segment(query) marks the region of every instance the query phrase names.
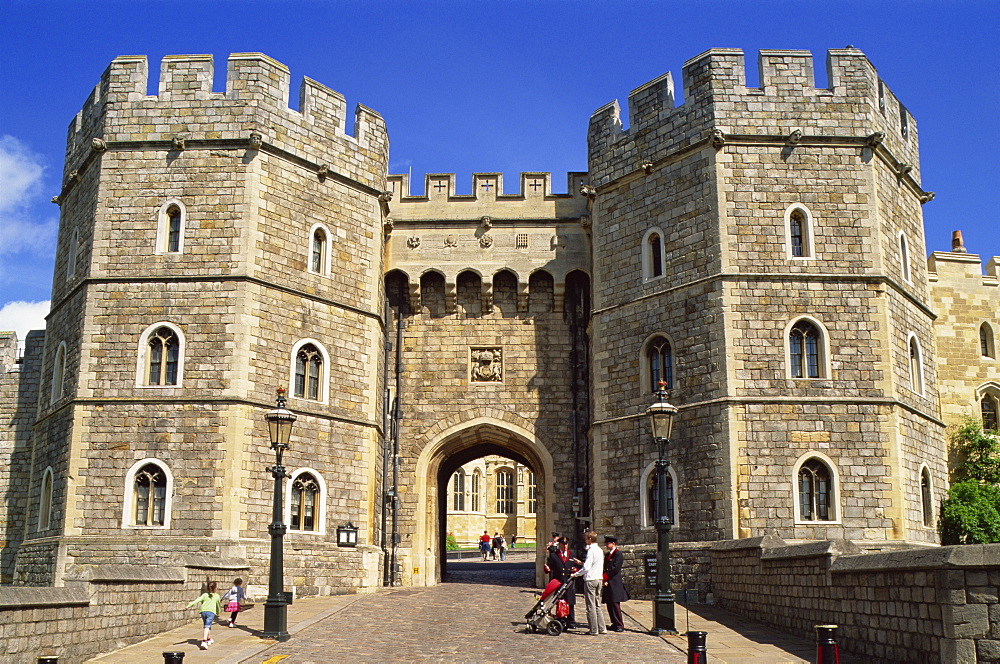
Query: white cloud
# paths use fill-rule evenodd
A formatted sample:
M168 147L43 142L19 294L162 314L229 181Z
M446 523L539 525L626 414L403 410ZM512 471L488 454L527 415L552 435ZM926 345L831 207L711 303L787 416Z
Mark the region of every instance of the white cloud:
M41 203L42 180L45 170L40 156L30 151L28 147L12 136L4 135L0 137L0 224L0 254L10 254L24 252L43 255L53 252L58 228L58 220L51 216L46 219L37 219L37 214L33 213L32 206Z
M29 330L45 330L45 323L44 318L50 310L50 300L37 302L14 301L6 303L0 310L0 331L15 331L20 344L22 344Z

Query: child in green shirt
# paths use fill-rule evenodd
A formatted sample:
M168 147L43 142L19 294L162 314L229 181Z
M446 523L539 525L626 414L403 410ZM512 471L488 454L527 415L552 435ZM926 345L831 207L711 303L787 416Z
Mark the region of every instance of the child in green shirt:
M217 588L217 583L212 581L207 584L207 591L188 604L188 609L197 605L200 611L203 622L204 628L202 641L199 647L203 650L207 650L209 645L215 642L210 637L211 627L216 616L222 612L221 601L220 595L216 592Z

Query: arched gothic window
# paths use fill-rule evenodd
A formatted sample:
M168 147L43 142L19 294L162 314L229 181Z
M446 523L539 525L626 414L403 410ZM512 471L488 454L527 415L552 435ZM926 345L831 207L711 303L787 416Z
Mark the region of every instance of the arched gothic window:
M454 473L452 480L452 509L455 511L465 511L466 502L465 499L465 476L462 470Z
M298 351L296 355L293 393L294 397L312 400L320 400L320 387L323 370L323 357L319 350L312 344L304 344Z
M155 464L146 464L134 474L133 489L135 510L134 517L134 525L143 526L165 526L165 513L167 486L167 477L162 468Z
M649 474L650 479L647 485L647 498L646 502L647 510L647 523L651 524L655 524L658 513L659 503L658 482L656 470ZM665 477L666 479L667 498L666 505L666 513L669 523L675 524L675 508L674 504L675 500L674 485L672 476L668 472Z
M789 333L789 348L790 374L792 378L821 378L823 366L822 359L822 338L818 327L807 320L800 320L793 325Z
M179 252L181 245L182 221L182 213L180 209L177 205L170 205L166 211L167 219L167 234L166 251L172 253Z
M983 395L980 404L984 430L991 431L1000 432L1000 419L998 419L998 398L988 393Z
M664 276L665 270L665 249L663 232L658 228L650 228L643 237L641 251L642 249L641 259L642 275L645 280L655 279Z
M917 339L911 335L908 345L908 356L909 378L910 386L911 390L919 394L923 394L924 390L923 368L922 361L922 353Z
M527 512L533 514L537 512L537 495L536 476L534 472L529 470L527 474Z
M908 247L908 242L905 234L900 233L899 238L899 245L900 263L902 278L907 282L911 281L911 274Z
M291 484L291 490L289 526L291 530L302 531L317 531L319 524L318 520L321 495L320 484L312 474L305 472L295 476Z
M50 404L55 402L64 396L64 390L66 362L66 343L62 341L59 345L54 359L52 371L52 382L50 394Z
M310 254L310 271L320 274L325 274L327 271L327 234L323 228L315 228L312 235Z
M171 328L164 326L156 329L148 338L146 384L152 386L160 386L177 385L180 348L179 340L176 334Z
M646 356L649 372L649 391L656 392L659 388L660 380L666 382L666 389L673 389L673 363L672 348L670 342L663 337L656 336L648 342Z
M515 510L515 494L514 475L512 471L508 470L499 470L496 474L496 512L502 514L513 514Z
M791 258L813 258L813 245L811 216L805 208L798 204L786 210L787 255Z
M994 337L990 324L985 322L981 324L979 332L981 356L994 358L996 357Z
M38 517L37 530L41 531L49 529L51 524L51 516L53 496L53 482L54 478L52 468L48 467L44 472L41 487Z
M799 510L801 521L834 521L833 503L834 497L834 490L831 472L827 465L818 459L812 458L801 465L798 474Z
M934 520L931 481L930 473L927 467L923 467L920 477L921 504L923 523L924 527L932 527Z
M477 468L472 475L471 500L471 511L476 512L481 511L481 473Z

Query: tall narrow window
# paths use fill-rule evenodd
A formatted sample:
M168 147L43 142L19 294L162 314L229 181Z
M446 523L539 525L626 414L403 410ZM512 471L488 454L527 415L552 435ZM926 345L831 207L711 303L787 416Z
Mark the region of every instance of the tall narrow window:
M922 354L916 338L911 336L909 341L908 348L909 381L911 390L919 394L923 394L924 390L922 359Z
M792 378L820 378L822 365L821 359L821 340L820 333L816 326L807 320L799 320L791 329L789 333L789 348L790 374Z
M67 253L66 274L66 278L69 279L73 277L76 271L77 255L79 240L79 229L75 228L72 233Z
M166 251L172 253L179 252L181 247L182 221L182 212L178 206L172 205L166 210L167 220L167 234Z
M527 512L533 514L537 512L537 494L536 477L534 471L528 471L527 478Z
M457 471L452 478L452 509L455 511L465 511L466 502L465 499L465 474L461 471Z
M649 237L650 277L658 277L663 275L662 252L662 239L658 234L654 234Z
M323 274L327 272L326 266L327 248L327 233L321 228L316 228L313 233L311 245L310 268L312 272Z
M481 511L481 473L477 468L472 475L471 498L471 511L476 512Z
M979 332L981 356L994 358L996 357L994 336L991 326L985 322L981 324Z
M315 477L309 473L301 473L294 478L291 487L290 514L290 523L289 527L293 530L304 531L316 531L318 527L319 500L321 495L320 486Z
M823 462L816 459L810 459L801 466L798 475L799 498L800 516L802 521L830 521L834 519L832 515L833 489L830 470Z
M317 348L311 344L306 344L299 349L296 356L295 373L293 396L311 400L320 400L320 386L323 364L323 357Z
M513 472L509 470L499 470L496 474L496 512L502 514L510 514L514 513L515 490Z
M61 342L58 348L54 359L52 371L52 381L50 397L50 403L53 403L64 396L64 389L66 362L66 346L65 342Z
M672 347L668 340L659 336L651 339L647 346L647 359L649 371L649 392L657 392L660 380L666 382L666 389L673 389L673 366Z
M148 364L146 385L158 386L176 385L178 381L179 341L174 331L165 326L157 329L148 339Z
M786 232L786 250L788 258L813 258L812 220L809 213L805 207L797 203L785 210Z
M656 471L650 473L650 481L647 487L647 523L651 524L655 524L658 513L659 503L658 483ZM666 505L666 515L670 524L675 524L674 499L674 489L672 476L668 473L665 477L666 481L667 498Z
M53 493L53 473L51 467L47 467L44 473L41 487L38 518L37 530L42 531L50 528Z
M983 424L983 428L988 431L1000 431L998 415L998 399L990 394L984 394L980 402Z
M920 478L921 502L923 525L930 528L933 524L933 509L930 472L925 466L922 470Z
M902 277L907 282L911 281L911 277L908 247L908 243L906 237L903 233L900 233L899 238L899 242L900 262Z
M163 526L165 522L165 509L167 485L166 475L160 467L154 464L147 464L135 473L133 487L135 511L134 525L143 526Z

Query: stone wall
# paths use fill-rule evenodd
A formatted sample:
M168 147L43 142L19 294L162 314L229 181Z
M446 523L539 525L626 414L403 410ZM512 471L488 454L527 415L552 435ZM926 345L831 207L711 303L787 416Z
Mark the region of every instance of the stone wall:
M841 649L873 664L908 661L937 662L945 664L999 661L1000 655L1000 544L913 549L864 555L849 541L830 541L793 545L771 536L717 543L711 549L712 589L716 605L813 639L816 624L838 624L837 640Z
M131 645L156 634L190 623L192 638L200 634L200 620L195 610L187 608L187 604L201 593L209 580L217 581L222 593L236 576L245 576L246 566L217 559L210 561L190 558L179 566L99 565L79 569L77 573L64 579L65 587L46 588L0 587L0 646L5 662L18 663L34 662L38 656L58 656L61 663L72 664L85 661L92 656ZM248 588L250 597L263 599L263 591ZM136 614L137 607L142 607L141 617Z
M710 582L712 565L711 549L713 542L672 542L670 546L671 572L671 588L675 595L677 602L683 604L698 604L711 603L712 599ZM656 556L656 547L624 545L620 547L624 560L622 575L630 596L634 599L652 599L655 594L655 588L646 588L644 560L647 556Z

